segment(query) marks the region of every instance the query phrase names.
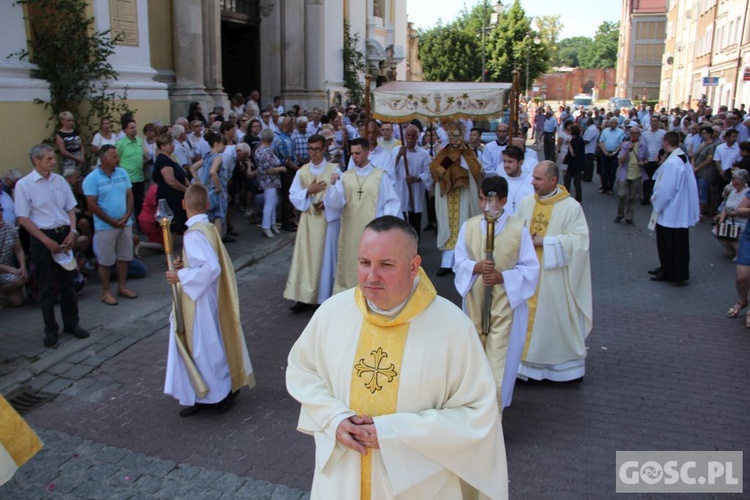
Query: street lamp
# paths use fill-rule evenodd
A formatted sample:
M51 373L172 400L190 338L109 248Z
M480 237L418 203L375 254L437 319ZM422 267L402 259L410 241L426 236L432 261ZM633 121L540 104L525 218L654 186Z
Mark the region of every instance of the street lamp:
M482 70L481 81L485 82L486 64L485 52L486 46L486 37L487 33L497 26L499 18L504 9L504 6L500 0L498 0L494 7L494 11L491 16L489 26L484 26L482 29ZM484 14L483 19L486 19L488 4L487 0L483 0Z
M526 72L526 89L525 93L527 102L528 102L529 92L529 73L530 51L530 47L527 51ZM533 42L536 46L540 45L541 41L540 37L538 35L534 37Z

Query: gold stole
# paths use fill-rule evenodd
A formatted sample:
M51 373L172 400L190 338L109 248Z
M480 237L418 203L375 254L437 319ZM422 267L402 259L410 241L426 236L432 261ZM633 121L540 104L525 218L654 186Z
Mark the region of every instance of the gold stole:
M481 334L484 302L485 286L481 275L478 276L466 297L466 304L469 316L472 320L483 344L493 372L499 395L502 385L513 315L504 285L494 286L492 290L491 322L489 335L485 337ZM518 261L521 243L521 237L524 220L510 215L503 230L495 235L495 248L494 253L495 269L501 272L514 268ZM467 252L470 259L479 262L485 259L485 242L486 236L481 229L482 216L477 216L467 221L465 228L465 236Z
M17 412L12 407L2 395L0 395L0 427L0 442L18 467L22 466L38 452L43 446L42 442L31 428Z
M365 297L358 286L355 291L355 300L364 317L354 360L349 407L359 415L367 415L373 417L395 413L397 409L399 384L405 346L407 339L410 322L427 308L438 294L424 271L420 268L418 285L402 311L396 317L391 318L371 313L368 308ZM360 499L367 500L371 499L372 450L368 450L368 454L361 457L361 488Z
M221 270L218 287L218 305L219 325L231 378L231 390L235 391L244 386L254 387L255 383L254 374L248 375L245 370L243 355L242 332L236 282L232 262L222 242L216 227L212 224L204 222L199 222L192 225L187 231L198 231L205 236L218 257ZM182 292L181 299L188 349L192 354L193 346L192 342L195 310L195 302ZM191 267L183 247L183 264L185 268Z
M309 209L301 213L296 242L289 274L284 294L284 298L310 304L318 304L318 291L322 269L321 264L325 248L326 234L328 224L325 217L325 212L316 210L311 204ZM306 188L316 181L323 180L329 183L332 174L336 172L337 165L331 163L327 164L322 174L316 176L311 172L309 163L301 168L298 173L302 186ZM327 189L315 195L313 201L322 199L330 185Z
M557 185L558 193L550 198L544 199L540 199L538 194L534 194L536 202L530 223L530 232L541 237L546 236L547 229L550 222L554 206L558 202L570 196L564 186ZM530 298L528 302L529 316L526 341L521 359L525 361L527 356L534 326L539 290L542 280L540 276L534 296ZM543 245L535 248L536 253L543 273Z
M340 181L344 183L344 189L346 204L342 212L338 248L337 266L333 293L335 294L353 287L357 286L357 268L359 244L360 238L366 225L374 219L377 213L377 204L381 180L384 171L376 167L365 177L356 176L356 168L347 170Z

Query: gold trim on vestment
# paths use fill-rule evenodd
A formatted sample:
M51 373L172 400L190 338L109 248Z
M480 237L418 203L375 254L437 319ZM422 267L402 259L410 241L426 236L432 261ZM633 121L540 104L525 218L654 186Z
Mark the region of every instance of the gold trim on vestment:
M529 229L531 234L542 237L546 236L547 229L551 219L553 210L556 203L570 196L564 186L558 185L558 192L554 196L541 200L536 192L534 195L536 203L532 215ZM526 340L522 356L522 361L526 360L532 336L535 320L539 291L542 280L542 271L534 294L528 301L529 318L528 323ZM543 245L534 248L538 259L543 268Z
M355 291L355 300L364 317L359 336L359 340L353 363L349 407L359 415L378 416L392 414L397 411L398 391L405 347L407 340L410 322L427 308L437 296L435 289L424 271L420 267L418 285L402 311L396 317L391 318L370 312L364 295L358 286ZM361 457L360 499L367 500L371 499L372 450L368 450L368 454Z

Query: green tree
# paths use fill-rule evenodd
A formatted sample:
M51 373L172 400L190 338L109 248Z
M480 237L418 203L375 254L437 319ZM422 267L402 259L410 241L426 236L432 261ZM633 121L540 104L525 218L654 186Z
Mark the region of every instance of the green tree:
M349 22L344 20L344 44L342 52L344 67L344 87L348 90L350 102L361 104L364 102L364 86L361 79L366 69L366 62L363 54L359 49L359 33L351 35Z
M436 26L420 33L420 42L419 57L424 69L424 78L428 81L476 81L480 79L481 73L481 41L474 33L470 33L460 27L460 23L456 22L446 25L439 22Z
M616 64L617 58L619 34L619 22L612 22L604 21L598 28L594 37L593 42L583 47L577 56L581 67L586 68L614 68Z
M504 12L500 19L497 29L493 30L488 41L488 60L487 65L489 81L506 82L512 82L512 72L515 67L524 74L528 57L529 63L529 80L532 81L547 69L549 62L548 49L543 42L539 45L534 44L534 38L539 34L532 30L530 21L520 4L519 0L515 0L512 6Z
M558 66L580 67L579 55L584 48L592 44L592 39L587 37L579 36L580 37L565 38L558 43L558 56L556 60L553 60L553 65Z
M56 123L59 112L70 111L76 115L78 129L85 145L90 142L90 136L101 118L115 119L117 115L132 111L127 104L127 90L121 94L111 91L108 82L118 79L118 74L108 60L115 51L115 45L119 38L112 36L110 31L96 31L94 17L87 17L88 2L84 0L18 0L17 4L25 4L27 11L26 19L32 31L27 47L7 56L30 61L36 65L30 76L48 81L50 93L50 101L34 100L50 111L48 126Z
M546 47L549 59L555 64L559 57L559 51L558 40L563 27L558 14L553 16L538 16L534 18L534 24L538 33L542 44Z

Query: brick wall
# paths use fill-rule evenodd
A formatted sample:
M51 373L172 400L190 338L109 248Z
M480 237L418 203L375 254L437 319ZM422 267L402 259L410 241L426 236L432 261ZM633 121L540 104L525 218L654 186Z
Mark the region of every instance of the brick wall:
M546 98L549 100L571 100L575 94L582 93L591 93L592 87L596 86L598 94L597 99L608 99L614 96L615 88L616 70L613 68L609 69L575 69L569 72L551 73L545 75L542 79L534 83L537 85L546 84ZM535 97L541 93L534 93Z

